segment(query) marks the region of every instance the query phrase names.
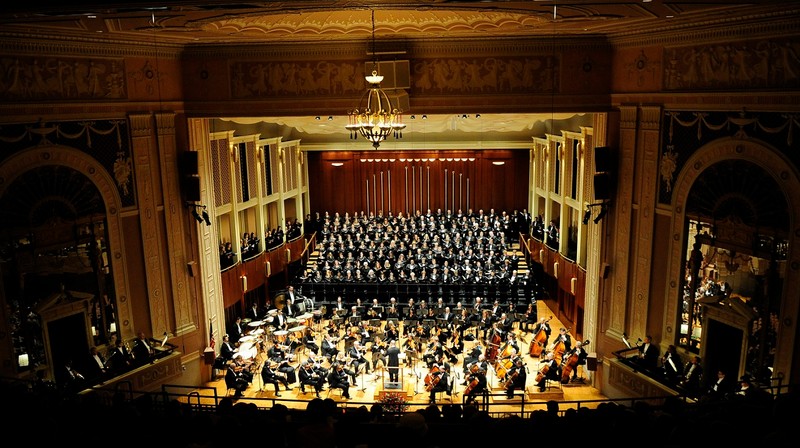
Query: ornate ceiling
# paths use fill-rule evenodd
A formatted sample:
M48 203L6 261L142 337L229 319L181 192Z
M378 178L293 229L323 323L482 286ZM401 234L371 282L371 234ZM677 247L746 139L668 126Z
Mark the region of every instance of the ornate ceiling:
M782 13L796 1L657 0L540 0L517 1L489 0L333 1L311 0L268 2L209 0L163 1L116 1L86 0L51 6L57 2L35 1L6 4L0 14L0 33L34 31L38 34L99 38L140 40L146 35L150 40L155 32L160 40L186 44L205 44L363 40L371 35L371 9L375 10L375 39L410 39L513 37L602 35L608 37L676 30L701 24L721 23L732 17Z

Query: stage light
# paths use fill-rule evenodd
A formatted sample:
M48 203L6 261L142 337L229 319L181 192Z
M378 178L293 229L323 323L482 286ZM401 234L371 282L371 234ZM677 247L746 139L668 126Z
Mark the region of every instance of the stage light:
M204 221L203 216L202 218L195 208L191 212L193 217L200 223L203 223Z
M584 225L588 224L589 221L591 217L591 208L587 208L582 221Z
M209 215L206 210L206 207L204 207L202 213L202 217L207 226L212 226Z

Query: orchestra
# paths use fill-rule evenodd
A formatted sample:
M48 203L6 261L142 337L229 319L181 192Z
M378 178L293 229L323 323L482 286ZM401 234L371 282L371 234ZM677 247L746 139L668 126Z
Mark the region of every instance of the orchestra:
M302 394L312 387L317 397L325 387L342 389L342 399L350 399L348 388L370 382L378 386L386 366L395 369L388 382L403 385L400 364L404 362L413 380L406 386L428 394L433 403L437 392L453 393L455 385L463 386L463 403L474 403L479 396L492 391L489 384L496 384L508 398L513 398L516 391L525 391L528 374L525 356L538 360L533 385L540 391L544 391L545 380L560 380L562 374L575 376L578 366L585 365L587 341L574 343L567 328L561 328L554 339L549 340L551 317L533 321L535 303L528 304L525 315L512 313L515 304L494 302L485 306L481 297L474 298L474 307L463 307L460 301L452 308L441 300L410 299L407 306L399 306L395 300L383 305L375 299L368 299L366 312L358 299L353 303L339 296L336 303L342 312L317 310L321 316L318 320L314 310L300 306L294 317L286 317L281 310L269 309L262 321L245 320L246 328L237 343L231 343L226 336L221 347L231 369L231 382L240 384L234 389L244 391L252 381L255 373L259 372L263 391L272 383L276 397L280 397L280 384L288 391L295 384ZM530 343L523 340L521 334L532 331ZM376 375L358 380L359 375L372 373ZM453 367L458 368L458 374L452 375Z

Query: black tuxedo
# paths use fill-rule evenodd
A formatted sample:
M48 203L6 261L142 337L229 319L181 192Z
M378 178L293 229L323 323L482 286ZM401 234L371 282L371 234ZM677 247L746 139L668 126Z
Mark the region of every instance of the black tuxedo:
M269 362L266 362L263 367L261 373L262 380L265 385L269 383L274 385L276 396L279 396L279 384L282 383L287 391L289 390L289 384L287 379L283 376L278 374L277 370L272 369Z

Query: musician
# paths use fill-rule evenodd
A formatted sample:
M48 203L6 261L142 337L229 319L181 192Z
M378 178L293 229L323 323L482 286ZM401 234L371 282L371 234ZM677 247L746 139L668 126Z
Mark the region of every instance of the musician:
M312 365L313 370L323 377L323 383L325 377L326 379L329 369L323 367L321 357L314 353L310 352L306 362Z
M220 354L225 361L232 360L238 349L230 340L230 336L227 334L225 334L220 348Z
M388 368L389 374L389 380L392 382L399 382L399 359L401 351L397 344L397 339L390 339L388 343L388 347L386 351L386 363Z
M512 332L507 335L506 340L500 350L500 354L510 352L509 354L501 359L510 359L517 356L520 351L518 341L517 343L516 335Z
M378 381L381 375L377 372L382 372L385 365L385 361L387 346L387 344L376 335L373 340L373 344L371 345L370 349L372 356L372 362L373 372L375 372L375 376L374 381Z
M365 343L371 340L373 335L369 325L369 321L364 320L360 322L358 331L359 333L360 340Z
M276 309L276 312L273 318L272 324L278 331L287 329L288 322L287 318L284 314L282 309Z
M279 367L279 363L272 360L267 360L264 364L261 371L261 376L264 386L267 384L273 384L275 389L275 396L280 398L279 388L279 384L283 384L286 391L290 391L289 383L285 376L279 373L278 369Z
M548 352L544 360L539 364L539 374L537 377L537 381L536 385L541 393L546 390L546 380L560 381L561 377L560 367L557 363L553 352Z
M455 315L451 312L451 310L449 306L445 306L447 307L444 307L443 311L439 316L439 317L445 325L451 325L454 319L455 319Z
M563 327L559 328L559 333L554 340L551 346L551 351L559 342L563 342L564 346L564 353L569 352L572 348L572 343L571 336L567 333L567 329Z
M341 296L338 296L336 302L332 307L331 315L334 316L345 313L347 309L346 305L343 303L342 298Z
M114 349L111 350L107 360L107 364L115 375L117 375L130 369L132 365L132 358L128 350L127 346L123 343L122 339L116 339Z
M297 313L297 301L299 300L299 296L295 292L294 286L289 285L287 289L285 306L284 308L287 316L294 317Z
M227 369L225 380L226 387L235 389L234 399L240 398L244 392L249 386L250 382L245 377L243 371L237 368L234 364L230 364Z
M385 314L386 319L398 319L398 321L401 317L399 311L395 303L390 303L390 304Z
M448 367L434 363L431 368L427 377L426 375L426 389L429 391L430 403L435 405L435 393L443 391L449 396L451 395L449 384L450 383L449 374L449 365Z
M143 365L151 362L154 360L155 354L154 350L150 344L143 331L140 331L137 336L137 339L135 340L132 352L136 365Z
M316 335L314 331L310 326L304 329L302 342L304 346L308 349L310 353L317 354L320 350L319 346L316 341Z
M349 390L350 384L348 381L348 374L344 371L344 367L341 363L337 362L331 370L327 379L330 388L338 388L342 389L342 396L346 399L350 399Z
M106 361L102 354L98 350L96 346L92 346L86 363L86 374L87 380L91 383L103 382L107 376L108 372L106 368Z
M574 348L564 354L564 359L570 359L573 355L577 356L577 362L572 371L571 381L578 381L578 367L581 366L586 366L588 354L581 341L576 341Z
M511 334L513 327L514 321L507 313L503 312L500 314L500 318L498 322L498 327L502 332L503 334L507 335Z
M301 392L305 394L305 386L308 385L314 388L317 398L321 398L319 392L323 390L323 385L326 378L316 371L314 369L313 363L307 360L302 366L299 373L299 377Z
M650 334L644 337L644 342L638 347L639 351L638 360L642 366L648 369L656 369L659 356L659 348L653 343Z
M471 369L466 381L467 383L467 389L465 389L465 405L467 405L475 402L478 395L487 391L487 385L486 370L482 369L480 363L474 365Z
M234 343L238 342L240 338L244 335L245 329L241 316L237 316L234 323L231 327L231 329L228 333L230 336L231 342Z
M297 380L296 372L294 367L290 365L290 362L294 360L294 354L288 354L287 351L288 347L280 345L280 341L276 338L268 351L268 357L269 359L278 363L278 371L285 374L290 384L294 384Z
M701 363L701 358L698 356L693 356L684 368L682 385L688 390L690 395L697 396L700 391L703 369Z
M471 365L477 362L483 358L480 357L484 356L483 351L483 347L479 344L475 344L469 352L465 354L463 361L463 370L465 378L469 372ZM467 385L466 382L462 385Z
M386 326L384 332L384 341L389 342L393 340L399 340L399 331L393 321L389 321Z
M540 331L544 331L547 337L544 342L544 345L547 346L547 342L549 341L551 336L552 330L551 326L549 324L549 319L542 317L534 327L532 333L535 335L539 334Z
M507 372L505 386L507 399L511 399L514 398L514 391L518 389L524 392L527 379L527 369L521 357L518 357L515 362L513 367Z
M496 317L501 315L503 312L502 308L498 300L495 300L490 310L491 315Z
M675 346L670 344L664 355L661 359L663 373L668 381L672 382L676 382L683 373L683 363L679 355Z
M247 317L251 319L251 321L257 321L261 320L262 315L262 311L259 306L257 302L254 302L251 307L248 311L247 313Z
M333 361L339 353L337 346L338 338L334 338L330 329L325 334L321 347L322 355L328 358L329 362L333 364Z
M363 365L365 370L366 375L370 373L370 363L364 355L365 351L360 342L356 340L353 344L348 352L348 355L351 360L351 366L354 372L351 377L353 381L351 382L356 383L356 375L359 371Z
M480 327L483 341L487 339L490 331L494 329L494 319L489 309L483 310L481 315L479 328Z
M526 333L531 332L531 327L535 325L537 321L536 319L537 315L537 309L535 303L529 303L525 313L525 319L520 321L520 330Z
M376 297L372 302L368 315L369 319L384 319L383 308L379 303Z
M433 364L443 356L443 350L442 345L438 337L434 335L430 337L429 341L426 347L426 351L423 355L423 361L431 368Z

